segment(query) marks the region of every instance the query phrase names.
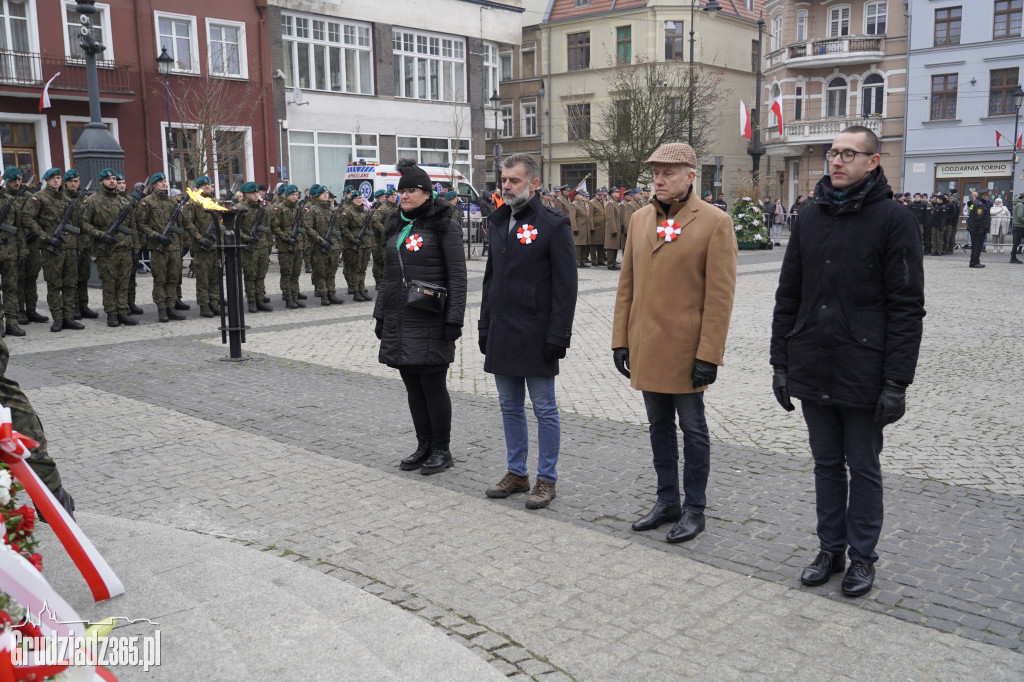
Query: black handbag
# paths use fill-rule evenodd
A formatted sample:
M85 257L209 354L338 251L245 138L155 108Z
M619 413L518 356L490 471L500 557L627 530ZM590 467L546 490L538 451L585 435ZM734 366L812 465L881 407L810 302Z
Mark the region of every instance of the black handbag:
M399 244L397 249L399 263L402 275L402 284L407 290L406 306L420 309L440 314L444 313L448 294L447 289L437 284L418 280L407 280L405 274L401 251L404 246ZM443 246L441 252L443 257Z

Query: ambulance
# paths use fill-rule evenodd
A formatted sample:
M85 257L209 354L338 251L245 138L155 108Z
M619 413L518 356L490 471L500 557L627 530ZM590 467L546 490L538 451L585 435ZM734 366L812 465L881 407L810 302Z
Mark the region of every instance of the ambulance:
M383 164L361 161L350 162L347 167L344 186L354 186L368 203L374 192L380 189L397 189L401 175L393 164ZM430 177L435 190L440 194L452 189L457 190L463 211L469 214L471 223L478 223L481 219L479 193L458 170L444 166L419 165Z

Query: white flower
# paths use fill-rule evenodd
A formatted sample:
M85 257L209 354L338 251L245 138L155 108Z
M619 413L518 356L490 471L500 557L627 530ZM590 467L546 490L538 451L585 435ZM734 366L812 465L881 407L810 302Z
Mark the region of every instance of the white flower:
M735 224L734 227L735 231L739 232L740 231L744 228L743 227L741 224Z
M12 481L10 472L7 470L0 470L0 505L7 505L10 501L10 489Z
M751 197L743 197L743 201L751 201Z
M740 213L735 216L739 219L743 219L745 216L745 214L744 213Z
M752 225L754 226L758 226L761 224L760 221L759 221L755 219L755 220L752 221Z
M755 233L757 234L754 234L753 239L756 241L760 241L764 239L760 233Z

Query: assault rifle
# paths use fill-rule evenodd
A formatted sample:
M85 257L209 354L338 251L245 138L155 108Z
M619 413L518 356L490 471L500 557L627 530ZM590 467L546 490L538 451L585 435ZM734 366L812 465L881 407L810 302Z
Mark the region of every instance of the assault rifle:
M16 193L10 196L2 208L0 208L0 231L6 232L10 234L17 234L17 227L9 224L5 222L10 212L13 208L15 201L26 193L31 183L35 178L34 174L28 182L23 184ZM5 243L5 241L0 241L0 243ZM2 238L5 240L8 238Z
M373 214L377 209L375 208L368 211L355 241L355 247L358 248L362 247L363 242L365 235L371 224Z
M266 212L267 200L261 201L258 209L253 221L248 240L243 246L244 251L250 252L262 239L262 233L266 233L271 232L269 228L261 224Z
M129 196L129 203L123 206L120 212L105 233L105 237L113 237L116 241L108 243L102 241L99 245L100 250L105 254L110 254L117 242L118 232L129 235L133 234L131 228L124 226L123 223L127 218L136 205L144 196L145 188L145 184L140 182L134 186L134 190Z
M289 241L294 253L294 247L298 234L305 234L305 229L300 226L301 219L303 214L304 205L307 200L303 199L296 203L296 212L293 220L293 224Z
M70 224L69 221L74 211L78 206L86 197L92 185L92 181L90 181L84 190L81 190L76 198L72 200L65 210L53 233L51 240L56 240L62 244L67 244L67 232L77 234L81 231L79 227ZM55 245L51 242L46 245L47 250L56 256L59 252L59 247Z
M176 234L184 234L184 229L174 223L190 200L187 194L179 199L175 208L165 226L161 232L155 240L157 250L161 253L165 253L167 245L171 242L168 236L172 231Z
M325 237L326 244L322 245L321 248L323 253L328 254L333 246L334 240L334 236L340 236L342 232L333 230L339 214L343 211L339 208L332 211L332 214L327 226Z

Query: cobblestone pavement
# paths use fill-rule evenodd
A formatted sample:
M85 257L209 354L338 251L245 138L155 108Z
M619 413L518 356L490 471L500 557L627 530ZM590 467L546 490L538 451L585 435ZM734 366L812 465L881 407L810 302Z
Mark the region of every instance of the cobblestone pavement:
M394 464L411 447L403 387L391 371L377 365L368 303L250 316L249 364L224 363L211 319L107 331L94 323L87 332L52 334L11 340L11 373L23 383L43 420L62 471L81 507L212 535L282 553L418 613L507 673L544 679L812 678L874 675L886 679L1020 679L1024 672L1024 523L1021 455L1014 446L1020 423L1012 404L1020 389L1021 311L1003 302L1020 299L1023 273L993 262L985 271L968 270L962 257L929 259L925 348L907 419L888 430L885 456L887 513L875 591L859 601L841 597L836 579L822 588L803 589L795 578L816 550L810 465L800 418L784 414L771 397L765 351L779 254L744 254L727 362L708 398L713 448L707 531L691 544L668 546L661 533L633 534L628 525L653 501L654 479L639 398L610 367L608 343L615 273L584 269L573 347L558 384L564 431L558 497L545 512L523 511L521 497L487 501L481 492L504 472L503 437L492 382L482 373L474 342L463 344L452 372L456 469L432 478L398 471ZM478 292L483 263L471 262L471 284ZM476 309L469 310L467 329L474 330Z

